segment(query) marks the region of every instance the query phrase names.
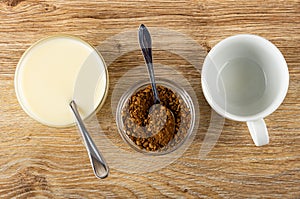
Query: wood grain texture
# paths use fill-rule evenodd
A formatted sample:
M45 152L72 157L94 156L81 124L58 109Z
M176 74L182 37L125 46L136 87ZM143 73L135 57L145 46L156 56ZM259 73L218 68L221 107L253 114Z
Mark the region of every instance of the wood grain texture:
M103 198L107 197L126 198L180 198L300 198L300 4L299 0L236 1L232 0L174 1L139 1L135 0L121 1L94 0L90 1L75 0L71 1L53 0L1 0L0 5L0 83L1 87L0 104L0 198L14 198L41 197L50 198ZM282 52L288 64L290 75L290 86L286 99L279 109L266 119L270 136L270 144L263 147L255 147L248 132L246 124L227 120L217 144L204 160L198 158L199 149L207 129L211 110L204 98L201 90L197 93L201 110L200 126L193 143L183 156L167 167L155 172L140 174L130 174L113 169L109 177L103 180L96 179L92 173L85 149L75 127L57 129L44 126L34 121L26 115L19 105L15 96L13 80L16 64L25 50L36 41L49 35L65 33L77 36L96 46L109 37L126 30L137 28L141 22L150 27L165 27L186 34L204 47L207 51L219 41L234 34L245 33L258 34L272 41ZM116 78L132 66L123 64L131 60L130 55L125 55L114 62L115 68L108 69L112 87L116 82ZM110 133L112 129L109 120L103 128L106 133ZM103 114L109 111L109 100L103 107ZM189 68L182 67L187 78L191 73ZM193 82L194 87L201 87L200 82ZM178 59L179 64L186 64ZM119 136L116 131L112 136ZM170 60L165 57L166 64Z

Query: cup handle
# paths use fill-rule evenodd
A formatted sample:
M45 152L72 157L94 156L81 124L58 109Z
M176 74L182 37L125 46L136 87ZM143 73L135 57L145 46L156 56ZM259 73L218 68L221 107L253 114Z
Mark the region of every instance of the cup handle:
M261 146L265 145L269 143L269 137L267 128L264 120L262 119L257 119L259 120L249 121L248 120L247 125L250 132L252 138L256 146Z

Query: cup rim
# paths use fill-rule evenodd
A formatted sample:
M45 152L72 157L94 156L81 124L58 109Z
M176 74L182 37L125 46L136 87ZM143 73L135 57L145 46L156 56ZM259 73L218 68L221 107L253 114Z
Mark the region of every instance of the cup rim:
M181 96L183 100L189 107L191 115L190 128L189 128L187 133L184 138L181 142L174 146L169 150L157 152L155 151L147 151L143 150L136 146L136 145L126 134L122 129L123 125L122 118L121 114L123 106L124 106L128 99L134 92L141 88L150 84L149 80L142 80L137 82L126 90L121 97L117 106L116 115L116 122L118 130L118 131L124 142L128 144L130 147L136 151L146 155L158 156L163 155L169 154L177 150L178 149L186 143L186 142L190 137L193 131L195 124L196 117L195 116L195 110L193 101L188 93L184 89L174 82L170 80L162 78L156 78L156 84L162 84L162 85L172 89L176 88L175 92L176 92Z
M78 41L87 47L94 50L97 54L101 60L103 64L105 73L106 81L105 89L104 94L102 98L99 102L95 109L88 115L83 119L85 120L89 118L97 112L103 105L106 99L108 93L109 81L109 77L106 63L100 52L92 45L88 42L85 41L78 37L72 35L64 34L59 34L57 35L53 35L40 39L32 44L30 47L25 50L18 62L15 70L14 81L15 93L18 101L22 109L32 118L40 123L48 126L57 128L74 126L76 124L75 121L69 124L63 125L57 125L51 124L43 120L38 117L28 109L28 107L24 105L24 99L22 99L20 92L22 92L20 88L19 81L20 71L22 67L21 63L31 50L36 46L45 41L57 38L64 38L71 39L77 41Z
M202 89L205 97L208 102L213 109L219 114L226 118L237 121L252 121L263 118L273 113L280 105L283 101L288 91L289 81L289 75L287 63L279 49L270 41L260 36L252 34L237 34L239 35L234 35L226 38L217 43L210 51L207 55L204 61L202 69L201 80ZM272 102L267 108L260 112L252 115L247 116L243 116L234 114L228 112L222 108L213 100L213 96L210 93L207 87L206 78L203 70L207 67L208 60L212 60L211 55L225 43L234 41L241 38L248 38L258 40L261 42L263 42L272 48L271 50L275 52L281 62L282 67L284 71L285 79L283 89L280 90L280 93L277 98L272 101Z

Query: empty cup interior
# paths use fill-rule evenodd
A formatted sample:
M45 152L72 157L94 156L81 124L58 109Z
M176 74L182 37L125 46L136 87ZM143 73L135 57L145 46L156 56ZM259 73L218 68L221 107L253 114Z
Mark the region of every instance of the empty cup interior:
M250 35L239 35L228 38L222 41L214 47L208 55L204 63L202 74L205 93L211 105L224 114L230 117L250 117L254 115L259 114L267 110L272 112L278 107L286 93L288 85L288 73L285 60L279 50L270 42L258 36Z

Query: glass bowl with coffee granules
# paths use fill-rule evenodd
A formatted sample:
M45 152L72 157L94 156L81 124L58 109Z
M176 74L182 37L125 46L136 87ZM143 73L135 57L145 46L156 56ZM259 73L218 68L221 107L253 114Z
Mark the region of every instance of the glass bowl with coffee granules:
M156 155L161 155L169 153L179 148L189 137L193 131L195 119L195 112L192 100L186 91L175 83L169 80L162 79L158 79L156 84L158 91L159 97L161 101L159 108L161 110L152 110L153 107L157 107L154 103L154 99L151 84L147 81L142 81L137 83L125 92L122 96L118 104L116 114L116 121L119 132L124 141L137 151L145 154ZM172 113L174 117L171 116Z

